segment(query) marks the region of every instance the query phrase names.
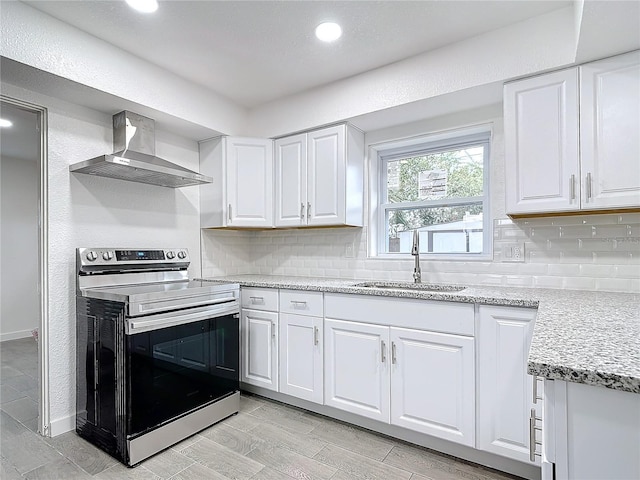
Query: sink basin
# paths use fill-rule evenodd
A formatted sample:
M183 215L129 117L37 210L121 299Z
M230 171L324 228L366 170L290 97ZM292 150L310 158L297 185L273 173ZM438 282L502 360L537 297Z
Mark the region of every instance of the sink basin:
M403 290L416 291L449 293L463 291L467 286L417 283L401 282L381 282L371 281L369 282L364 282L353 285L356 287L383 289Z

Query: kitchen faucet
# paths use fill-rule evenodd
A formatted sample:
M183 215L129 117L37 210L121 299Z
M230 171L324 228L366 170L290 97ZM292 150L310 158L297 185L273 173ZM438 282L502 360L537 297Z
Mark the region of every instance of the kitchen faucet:
M411 255L415 256L415 262L414 266L413 275L414 283L421 283L421 273L419 255L419 233L417 229L414 229L413 236L413 243L411 251Z

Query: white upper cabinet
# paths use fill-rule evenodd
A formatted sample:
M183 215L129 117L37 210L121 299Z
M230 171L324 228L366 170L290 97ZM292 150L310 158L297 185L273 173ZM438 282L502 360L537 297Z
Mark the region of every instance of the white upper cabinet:
M308 133L282 138L275 141L276 190L275 227L344 225L363 226L364 142L364 133L349 125L344 124L313 131Z
M589 211L593 210L635 208L640 206L640 53L638 51L573 68L505 84L504 97L506 171L506 210L508 214L520 214Z
M238 227L267 228L273 226L273 141L268 139L237 137L219 137L200 143L200 166L201 172L213 177L213 184L200 186L201 228L220 227Z
M511 214L575 210L580 208L576 190L580 180L578 141L578 75L575 68L523 80L505 85L504 98L506 173L506 191L507 213Z
M279 139L274 142L275 148L275 226L294 226L306 225L307 197L307 134L301 134Z
M582 207L589 209L602 209L640 206L640 51L616 57L580 66L580 103L581 151L584 187L582 193Z

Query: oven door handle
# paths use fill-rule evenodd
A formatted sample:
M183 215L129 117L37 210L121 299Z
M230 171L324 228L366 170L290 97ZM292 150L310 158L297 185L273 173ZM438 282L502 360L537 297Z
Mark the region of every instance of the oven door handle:
M177 311L143 317L132 318L128 318L126 322L126 334L131 335L185 324L232 314L237 314L239 311L239 301L236 299L221 303L200 309L190 309L182 311Z

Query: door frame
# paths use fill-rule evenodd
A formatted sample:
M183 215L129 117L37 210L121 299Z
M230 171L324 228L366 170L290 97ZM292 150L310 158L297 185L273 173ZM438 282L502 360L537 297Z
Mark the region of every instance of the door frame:
M38 163L39 176L38 199L38 285L39 303L38 352L39 394L38 417L38 433L44 436L50 436L50 401L49 378L49 328L48 245L48 145L47 141L48 123L48 113L45 107L20 100L0 94L0 101L37 114L40 132L40 143Z

